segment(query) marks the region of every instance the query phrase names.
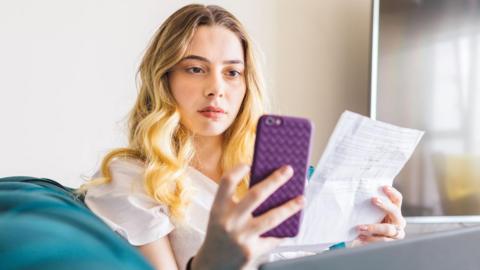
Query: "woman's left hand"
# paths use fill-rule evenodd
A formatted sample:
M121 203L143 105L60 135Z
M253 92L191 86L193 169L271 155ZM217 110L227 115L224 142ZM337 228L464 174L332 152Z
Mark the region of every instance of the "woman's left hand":
M389 199L389 201L383 201L379 198L376 197L372 198L372 203L387 213L385 217L379 224L371 224L359 225L358 227L359 237L353 242L353 246L361 245L369 243L389 241L401 239L405 238L405 231L406 221L401 212L402 198L402 194L394 188L389 186L384 186L382 189Z

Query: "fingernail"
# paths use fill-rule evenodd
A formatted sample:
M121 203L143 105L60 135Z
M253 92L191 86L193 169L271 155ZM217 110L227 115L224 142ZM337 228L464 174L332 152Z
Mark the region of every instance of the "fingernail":
M365 235L360 235L357 237L361 240L366 240L367 238L367 236Z
M359 225L358 228L360 231L368 231L368 227L365 225Z
M360 231L359 234L359 236L366 237L368 237L370 234L368 232L364 231Z
M382 201L378 198L374 198L374 203L379 206L381 206L383 204Z
M282 170L282 173L286 175L292 175L293 173L293 168L290 166L289 165L285 166Z

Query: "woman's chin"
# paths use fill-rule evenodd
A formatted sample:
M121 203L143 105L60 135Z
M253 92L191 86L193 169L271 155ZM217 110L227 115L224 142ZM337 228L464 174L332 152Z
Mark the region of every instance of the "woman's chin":
M207 131L203 131L195 133L197 136L208 137L214 137L222 135L224 132L224 130L219 131L213 130L209 130Z
M208 126L196 129L194 132L197 136L212 137L218 136L223 134L228 127L229 126L210 125Z

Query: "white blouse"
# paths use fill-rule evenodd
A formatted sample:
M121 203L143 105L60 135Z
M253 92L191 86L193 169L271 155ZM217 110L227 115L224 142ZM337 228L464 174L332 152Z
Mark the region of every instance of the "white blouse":
M206 230L210 211L218 186L215 182L192 167L188 168L187 172L189 180L195 192L191 200L190 206L187 210L185 223L175 226L169 218L168 209L148 196L143 186L143 176L145 168L143 163L132 159L126 160L117 159L111 162L109 167L113 180L107 184L94 186L88 189L85 199L86 205L109 226L128 241L131 245L137 246L147 244L168 235L179 269L185 269L187 261L197 253L205 237ZM101 174L98 171L95 177Z

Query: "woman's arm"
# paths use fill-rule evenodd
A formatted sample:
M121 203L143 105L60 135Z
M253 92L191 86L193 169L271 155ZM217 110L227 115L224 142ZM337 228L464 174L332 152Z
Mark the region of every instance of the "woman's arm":
M167 235L151 243L137 247L140 251L154 267L157 270L178 270L178 266L176 264L175 258Z

